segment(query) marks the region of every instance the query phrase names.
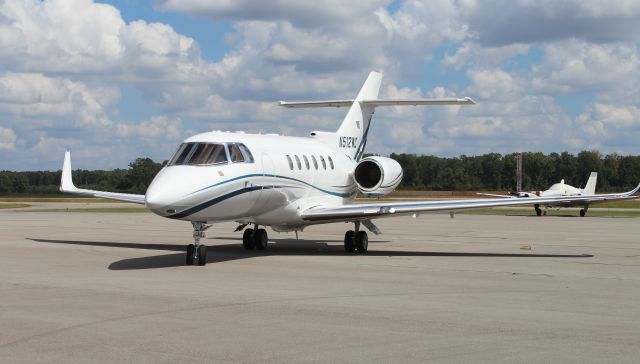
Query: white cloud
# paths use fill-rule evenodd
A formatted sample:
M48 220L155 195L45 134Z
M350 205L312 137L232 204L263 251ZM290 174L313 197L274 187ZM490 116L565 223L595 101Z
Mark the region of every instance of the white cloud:
M104 111L104 106L114 101L118 94L117 88L104 88L90 89L84 84L57 77L53 78L40 74L28 73L8 73L0 76L0 110L8 114L23 117L45 118L50 117L67 117L75 125L101 125L106 126L111 124Z
M69 75L79 75L90 74L95 77L116 78L127 82L148 81L193 81L212 72L201 59L199 47L193 39L176 33L169 25L136 21L126 24L117 9L111 5L96 3L90 0L79 0L71 2L63 0L40 1L30 0L20 1L10 0L0 3L0 49L0 56L5 67L14 71L47 73L52 72Z
M443 64L451 65L458 70L464 67L479 67L488 68L499 67L507 60L515 56L522 55L526 55L530 49L530 45L526 44L513 44L495 47L484 47L476 43L470 42L464 42L457 48L453 54L447 54L443 60Z
M182 122L180 119L173 119L163 116L156 117L153 117L148 120L135 124L119 123L115 125L115 134L119 137L129 138L134 137L153 140L164 139L174 140L183 137Z
M0 150L15 150L15 143L17 138L15 133L13 130L9 128L5 128L0 126Z
M594 44L576 40L548 44L544 46L545 57L542 63L533 67L533 76L532 85L535 90L540 91L565 93L569 92L602 91L629 90L640 81L640 76L637 71L640 67L637 45L623 43L601 44Z
M455 155L514 150L573 151L597 145L617 151L617 145L630 145L640 129L635 122L639 105L638 2L553 1L455 1L381 0L361 1L351 4L330 0L308 2L277 0L269 2L237 1L166 0L158 6L164 11L177 11L231 23L233 31L227 36L229 51L216 63L203 58L197 40L177 32L170 25L139 20L126 22L116 7L87 0L67 1L8 0L0 3L0 117L3 135L0 144L4 159L34 161L48 168L57 168L58 152L69 146L92 157L78 162L103 166L121 166L143 153L163 160L185 134L215 129L307 135L310 130L335 130L346 110L288 110L275 106L279 99L299 100L354 97L370 69L386 72L381 96L390 98L449 97L472 96L479 105L465 107L380 108L376 113L367 151L385 153L401 151ZM130 88L143 98L143 106L125 99ZM565 98L587 93L586 101ZM129 108L144 110L132 119ZM598 134L607 137L598 145Z
M196 15L210 16L214 19L225 19L237 21L289 21L299 27L311 27L330 26L341 22L346 23L371 13L379 7L384 5L388 1L374 0L365 0L349 3L338 0L300 1L275 0L266 2L246 0L224 0L214 1L192 0L166 0L161 5L162 9L170 11L178 11Z
M468 24L470 36L484 46L498 46L519 43L551 42L575 38L597 43L625 41L639 41L640 23L637 19L640 15L640 2L632 0L618 1L614 3L597 0L572 0L559 2L553 0L531 1L492 0L488 1L460 1L465 20Z
M577 116L576 121L576 126L580 134L577 139L580 143L590 145L596 148L600 148L604 147L617 152L637 154L637 141L640 136L640 107L633 105L619 105L607 104L596 102L588 106L584 112Z

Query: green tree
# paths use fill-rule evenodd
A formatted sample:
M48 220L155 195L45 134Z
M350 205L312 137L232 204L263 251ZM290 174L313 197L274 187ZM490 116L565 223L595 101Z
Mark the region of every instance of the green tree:
M25 173L20 173L16 175L15 176L13 182L13 192L18 193L26 193L29 187L29 183L27 177Z
M162 164L155 162L149 158L138 158L129 164L128 179L134 191L138 193L144 193L155 176L160 170L162 168Z

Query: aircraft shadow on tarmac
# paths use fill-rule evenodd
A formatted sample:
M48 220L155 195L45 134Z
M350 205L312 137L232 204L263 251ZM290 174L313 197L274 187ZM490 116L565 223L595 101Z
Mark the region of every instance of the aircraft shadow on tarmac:
M344 252L343 244L327 244L327 242L338 242L329 240L318 241L287 239L270 240L269 249L262 251L245 251L241 244L224 244L207 246L207 263L218 263L227 261L265 256L309 256L313 255L322 256L353 256L354 254ZM27 239L35 242L44 243L136 249L170 251L174 251L178 253L123 259L112 263L107 267L111 270L131 270L176 267L185 265L185 245L167 244L137 243L90 241L55 240L47 239ZM501 257L524 258L588 258L594 256L590 254L549 254L515 253L451 252L434 252L387 250L381 251L369 250L365 256L411 257L409 256L422 257L438 256L447 257ZM383 243L386 241L377 241L372 243Z

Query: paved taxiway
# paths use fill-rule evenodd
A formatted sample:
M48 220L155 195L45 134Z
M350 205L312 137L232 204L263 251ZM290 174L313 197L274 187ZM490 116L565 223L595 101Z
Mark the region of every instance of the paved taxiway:
M568 363L637 362L640 354L640 218L518 217L459 215L452 219L445 215L377 220L385 235L370 238L370 253L364 256L343 254L342 239L347 223L307 228L297 243L293 235L270 232L270 246L267 252L244 252L234 224L219 224L208 230L209 263L206 267L184 266L183 245L190 241L190 224L160 218L148 213L62 213L1 211L0 216L0 363L40 362L414 362L559 362Z

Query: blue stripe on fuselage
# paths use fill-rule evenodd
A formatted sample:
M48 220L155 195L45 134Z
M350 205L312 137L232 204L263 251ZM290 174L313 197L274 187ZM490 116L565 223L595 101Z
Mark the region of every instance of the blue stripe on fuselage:
M255 191L264 189L279 188L278 186L253 186L237 190L232 192L215 198L175 214L166 216L166 217L170 218L179 219L193 214L216 204L236 196L242 194Z
M216 183L193 192L187 195L188 196L214 187L234 181L246 178L255 177L266 177L277 178L294 181L304 184L317 190L330 195L341 197L350 197L353 193L341 193L328 191L326 190L310 184L304 181L294 178L290 177L271 174L249 174L236 177L220 182Z

